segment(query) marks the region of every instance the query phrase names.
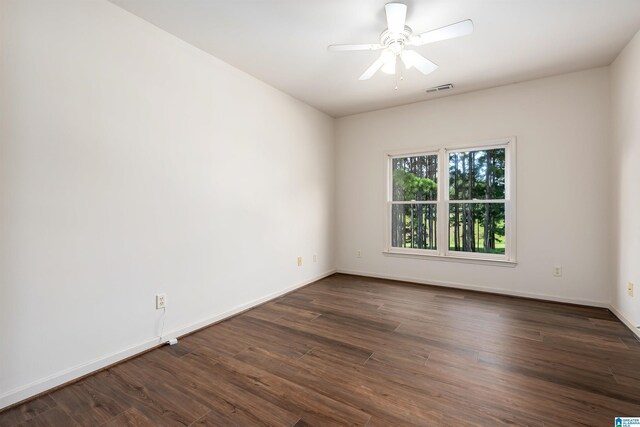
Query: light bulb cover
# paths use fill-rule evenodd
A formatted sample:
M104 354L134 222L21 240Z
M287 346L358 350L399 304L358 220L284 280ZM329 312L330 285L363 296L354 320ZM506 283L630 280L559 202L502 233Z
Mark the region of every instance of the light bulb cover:
M381 72L392 75L396 73L396 56L391 50L385 50L381 55L382 61L383 59L384 64L381 68Z

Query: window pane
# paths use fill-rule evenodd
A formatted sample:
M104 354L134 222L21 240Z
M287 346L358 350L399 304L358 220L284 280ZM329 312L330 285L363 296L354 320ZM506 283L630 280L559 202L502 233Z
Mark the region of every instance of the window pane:
M453 251L474 252L500 254L505 254L505 203L450 203L449 234L449 250Z
M505 148L460 152L449 152L449 169L450 173L449 188L449 199L454 200L469 200L476 199L485 200L505 198Z
M392 171L393 175L392 196L392 201L433 201L437 200L437 169L438 155L422 155L412 157L396 158L392 159Z
M434 204L394 204L392 207L391 219L392 225L392 246L402 248L431 249L436 249L437 245L436 232L437 226L436 217L437 219L436 210L437 206Z

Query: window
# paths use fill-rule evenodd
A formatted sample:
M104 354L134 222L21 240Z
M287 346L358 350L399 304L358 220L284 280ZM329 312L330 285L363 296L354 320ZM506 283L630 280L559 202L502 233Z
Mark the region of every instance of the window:
M515 216L514 212L515 164L515 139L508 139L458 148L441 148L435 151L388 154L389 186L387 193L387 225L385 252L393 254L421 255L454 258L464 258L503 262L515 262Z
M435 250L437 246L437 232L438 174L438 154L425 154L416 156L392 158L392 177L391 228L392 232L391 239L393 247Z

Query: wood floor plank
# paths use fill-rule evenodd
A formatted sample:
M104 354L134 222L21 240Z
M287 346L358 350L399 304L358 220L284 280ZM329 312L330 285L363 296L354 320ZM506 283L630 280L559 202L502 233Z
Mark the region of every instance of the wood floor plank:
M192 352L179 361L168 361L154 352L146 354L140 363L149 366L155 373L166 381L177 380L188 389L187 394L211 409L202 422L210 423L217 419L222 419L230 416L241 419L248 420L255 424L267 423L273 425L288 425L298 420L299 416L270 403L247 391L239 388L229 383L221 383L214 367L218 362L219 353L213 352L209 348L203 347Z
M18 424L19 427L57 427L61 426L76 427L80 425L62 409L56 406L22 423Z
M248 329L259 334L262 339L266 337L280 337L287 343L282 346L297 346L299 349L298 353L304 354L314 347L320 346L339 349L345 352L349 352L356 357L360 357L366 360L372 352L369 348L351 343L347 340L335 339L334 337L316 333L311 326L307 328L297 327L298 325L311 325L315 320L299 323L283 318L273 321L258 321L248 318L243 319L237 319L237 323L241 324L244 330Z
M26 403L7 410L0 413L0 426L13 426L27 421L36 417L40 414L56 406L58 404L50 397L49 393L45 395L37 398Z
M609 310L454 289L336 274L227 320L180 339L176 346L165 346L0 413L0 426L263 426L357 425L362 426L480 426L517 425L540 426L571 425L611 425L615 416L640 416L640 342Z
M339 356L333 355L345 362L340 369L334 369L330 372L319 368L315 365L308 363L308 359L302 359L295 361L278 356L253 347L242 355L243 361L285 378L297 384L305 386L317 394L326 396L338 401L362 408L367 408L367 411L397 425L407 424L410 419L406 415L405 405L399 405L378 399L372 400L370 394L363 389L367 379L354 377L349 371L344 371L344 365L348 366L352 363ZM442 414L432 411L414 421L431 422L442 420ZM307 418L303 417L304 422L308 422ZM323 350L313 350L317 352Z
M385 406L390 412L394 408L403 410L402 417L420 425L420 419L428 419L426 414L416 414L416 409L429 409L432 414L442 414L443 418L437 425L445 419L460 425L483 423L502 423L508 420L517 421L522 425L542 425L541 421L535 417L500 408L495 400L484 395L474 398L464 383L464 378L449 375L440 377L431 375L427 368L398 368L370 359L364 367L353 365L346 371L338 371L334 381L346 380L350 383L362 383L368 394L367 399L377 395L376 406ZM338 363L334 361L335 355L324 351L320 352L313 351L302 360L326 376L331 375ZM481 417L469 412L462 418L457 409L461 407L487 412ZM485 399L479 402L479 398ZM431 423L437 422L431 419Z
M122 413L132 406L119 396L115 396L106 394L101 391L102 387L94 387L90 381L81 381L55 391L50 396L57 402L59 406L77 422L81 425L99 425Z
M99 381L115 393L124 397L137 409L156 424L163 425L188 425L209 412L209 408L191 400L185 395L166 383L162 383L137 370L132 363L124 363L111 368L102 375ZM173 384L177 387L181 385L178 383Z
M238 385L243 385L250 388L252 392L277 405L286 408L292 412L300 411L304 419L322 425L342 425L365 426L371 416L351 405L342 403L324 395L314 393L307 388L258 368L234 358L224 358L220 361L220 365L233 374Z
M130 408L130 409L118 415L102 425L102 427L155 427L156 425L148 418L141 412L135 408Z
M213 411L204 416L192 424L193 427L200 426L212 427L233 426L243 427L264 426L274 425L263 420L259 420L240 409L230 406L228 411L222 412Z

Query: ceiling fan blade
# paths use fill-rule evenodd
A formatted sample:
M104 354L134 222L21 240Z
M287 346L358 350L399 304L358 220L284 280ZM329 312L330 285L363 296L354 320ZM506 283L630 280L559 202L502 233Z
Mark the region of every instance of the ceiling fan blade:
M414 67L421 72L426 75L436 70L439 67L436 64L414 51L410 50L404 50L401 54L401 58L404 64L407 69Z
M409 43L410 45L417 46L458 37L470 34L473 32L473 22L470 20L465 20L441 28L416 35L412 37Z
M390 32L395 33L399 33L403 31L405 26L407 7L405 4L399 3L387 3L385 7L387 21L387 25Z
M382 57L379 57L359 78L359 80L367 80L371 78L384 64L384 61Z
M331 45L326 48L330 51L369 51L381 49L383 46L379 44L345 44L341 45Z

